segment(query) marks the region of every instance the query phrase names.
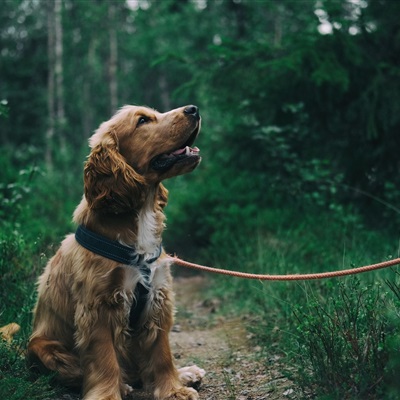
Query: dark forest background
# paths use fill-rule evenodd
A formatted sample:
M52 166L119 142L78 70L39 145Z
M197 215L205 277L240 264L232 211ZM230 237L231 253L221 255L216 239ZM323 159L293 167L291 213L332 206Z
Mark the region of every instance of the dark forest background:
M167 208L168 228L165 237L166 249L193 260L262 273L310 272L381 261L399 255L400 189L398 184L400 136L400 2L395 0L82 0L2 0L0 8L0 325L17 320L29 334L30 309L34 301L33 282L64 235L74 229L70 217L82 194L82 168L88 151L87 138L123 104L145 104L162 112L187 104L199 105L204 124L197 143L204 160L194 173L165 183L170 190L170 204ZM300 292L287 300L287 286L276 286L275 301L268 303L271 293L265 288L248 297L248 283L218 279L216 292L222 299L238 299L243 313L259 308L265 316L256 335L267 349L272 333L270 317L297 333L298 343L309 343L308 349L293 343L281 351L304 361L299 370L311 369L321 392L369 398L379 398L382 387L397 393L395 375L400 363L388 356L398 353L398 277L395 270L347 284L317 284L312 290L316 303L302 305ZM329 363L331 359L349 360L349 353L327 354L324 349L312 355L316 326L328 326L326 321L302 324L317 304L336 315L337 310L328 300L331 292L344 293L361 294L367 286L370 303L393 311L360 314L362 327L382 326L382 335L357 329L361 349L353 364ZM319 338L342 333L343 349L351 352L353 342L335 324ZM283 302L310 308L293 314ZM365 354L372 350L371 337L376 339L376 350L366 362ZM308 388L313 387L304 376L299 374L298 381ZM332 369L342 376L344 389L332 375ZM388 351L383 355L377 350L380 345ZM378 282L382 285L380 290L370 288ZM367 371L360 366L376 365ZM275 305L281 293L283 301ZM286 343L281 332L279 341Z
M86 140L99 124L124 104L145 104L162 111L193 102L201 107L204 130L199 142L204 158L202 168L190 180L195 182L181 218L197 227L195 245L207 245L216 230L225 229L227 220L233 225L262 224L260 216L272 203L324 207L337 211L350 204L374 227L387 229L397 226L399 212L396 206L399 195L397 184L400 119L400 52L399 3L391 0L275 1L140 1L4 0L0 12L0 91L2 115L0 132L3 197L8 197L6 185L14 181L14 171L34 166L47 173L64 171L65 177L58 184L61 191L80 191L78 183L83 159L87 152Z

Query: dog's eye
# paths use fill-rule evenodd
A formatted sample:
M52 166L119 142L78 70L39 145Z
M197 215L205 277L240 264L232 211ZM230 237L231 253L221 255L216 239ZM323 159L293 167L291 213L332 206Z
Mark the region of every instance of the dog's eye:
M145 116L141 116L138 120L137 126L138 124L138 126L146 123L150 120L150 118Z

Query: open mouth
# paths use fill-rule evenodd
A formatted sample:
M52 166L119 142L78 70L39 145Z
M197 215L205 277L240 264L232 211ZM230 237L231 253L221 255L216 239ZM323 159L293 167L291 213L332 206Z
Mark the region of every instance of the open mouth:
M190 136L188 140L184 144L178 148L166 153L161 154L153 158L150 164L152 168L157 171L165 171L169 169L174 165L178 163L183 162L197 161L200 157L199 155L200 151L198 147L191 147L193 144L197 136L199 131L199 127L197 127Z

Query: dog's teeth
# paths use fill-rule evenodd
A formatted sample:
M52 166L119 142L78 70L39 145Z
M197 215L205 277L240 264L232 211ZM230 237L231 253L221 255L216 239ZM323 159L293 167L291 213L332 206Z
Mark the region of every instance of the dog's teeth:
M190 152L190 147L188 146L186 146L186 153L184 154L189 155L190 155L191 151Z

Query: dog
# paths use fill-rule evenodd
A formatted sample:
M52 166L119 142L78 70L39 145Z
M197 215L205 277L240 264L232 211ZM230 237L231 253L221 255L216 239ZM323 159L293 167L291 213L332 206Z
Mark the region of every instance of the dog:
M78 226L77 232L66 237L38 280L38 299L34 310L33 329L27 348L27 359L31 368L41 372L52 371L60 382L66 385L81 388L84 400L118 400L130 393L133 385L141 384L153 393L156 400L197 400L199 395L195 389L206 372L195 365L178 369L174 365L169 343L169 333L173 325L174 301L169 259L162 247L162 235L165 217L163 211L167 203L168 192L161 182L165 179L191 172L197 167L201 160L198 148L192 146L200 131L201 121L198 107L191 104L162 114L148 107L129 106L122 107L110 120L102 123L89 140L91 150L84 168L84 196L74 212L73 219Z

